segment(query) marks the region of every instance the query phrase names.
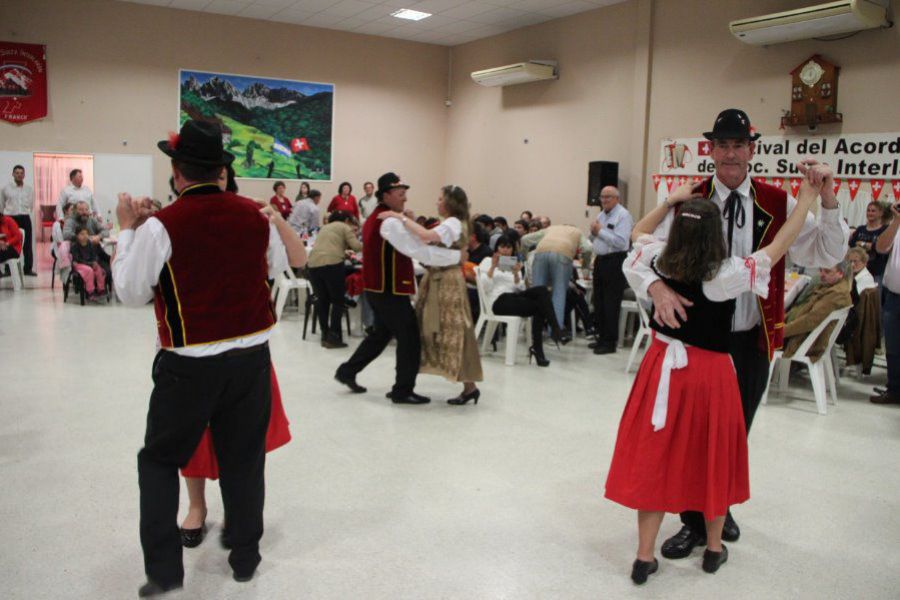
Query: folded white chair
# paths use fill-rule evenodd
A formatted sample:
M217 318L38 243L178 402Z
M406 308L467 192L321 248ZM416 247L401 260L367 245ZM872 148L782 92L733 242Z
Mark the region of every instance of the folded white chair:
M505 344L505 365L514 366L518 341L519 331L527 326L530 319L516 316L495 316L486 300L482 275L476 271L476 286L480 309L480 314L475 329L476 340L483 329L486 328L481 350L482 354L486 353L488 345L493 337L498 325L502 323L507 325L507 332Z

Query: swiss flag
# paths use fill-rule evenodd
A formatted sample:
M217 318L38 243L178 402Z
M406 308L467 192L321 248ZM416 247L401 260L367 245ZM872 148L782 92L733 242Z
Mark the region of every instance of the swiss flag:
M692 177L692 183L695 184L699 183L703 181L703 177L698 175Z
M754 178L753 178L755 182L760 183L767 183L767 178L763 177L756 177Z
M689 179L687 176L680 176L678 179L678 185L680 186L684 185L688 183Z
M790 178L790 187L793 195L796 197L802 182L802 178Z
M697 151L698 156L710 156L711 152L712 145L710 141L704 140L699 142L698 143L698 153Z
M784 182L784 178L780 178L776 177L777 178L773 178L772 183L774 186L780 189L783 188Z
M659 185L661 180L661 176L655 173L652 177L654 189L655 191L658 190Z
M300 152L309 151L310 149L307 139L308 138L303 137L299 138L294 138L291 143L291 147L292 151L296 153Z
M883 188L885 180L881 179L870 180L871 192L873 201L877 201Z
M895 201L900 201L900 180L893 180L892 184L892 188Z
M842 180L837 178L834 178L833 183L833 194L837 194L842 182Z
M848 187L850 195L851 201L855 200L855 198L859 190L861 183L861 179L855 178L857 179L848 179Z
M671 193L674 189L677 182L677 179L673 176L665 176L665 180L667 187L668 191Z

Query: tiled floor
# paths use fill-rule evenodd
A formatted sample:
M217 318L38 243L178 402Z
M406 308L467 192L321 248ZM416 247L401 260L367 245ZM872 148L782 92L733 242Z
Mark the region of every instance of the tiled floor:
M727 565L713 577L700 571L700 551L687 560L667 561L644 588L635 588L628 578L635 547L635 514L602 498L603 483L630 380L623 374L626 352L600 358L589 353L583 340L547 354L554 364L545 369L527 365L523 347L516 367L504 367L502 355L487 356L480 405L454 408L439 400L455 395L457 387L432 376L421 376L419 390L437 400L426 407L396 407L384 398L394 367L391 349L359 377L370 393L353 397L331 380L333 369L353 350L324 351L314 340L301 341L297 314L287 314L274 333L271 346L295 440L268 456L266 524L259 575L249 584L234 583L216 538L223 513L216 486L209 486L211 537L198 548L186 551L186 588L172 598L484 599L711 598L898 598L900 574L900 408L869 405L865 393L885 377L878 370L867 382L841 381L839 404L825 416L816 415L808 381L796 377L790 392L760 409L750 437L752 500L733 510L744 532ZM14 294L4 280L0 294L0 527L2 598L129 598L143 581L137 522L136 453L142 441L155 336L152 310L62 302L59 290L33 289ZM676 531L677 518L666 518L663 535Z

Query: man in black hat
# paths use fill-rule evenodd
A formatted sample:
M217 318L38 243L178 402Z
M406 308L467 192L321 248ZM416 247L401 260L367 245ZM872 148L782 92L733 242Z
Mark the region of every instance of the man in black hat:
M695 190L715 203L722 211L724 232L730 255L745 257L757 250L775 235L796 205L796 200L780 188L752 181L749 172L759 134L754 130L746 113L738 109L726 109L719 114L712 130L703 135L712 142L711 159L715 165L715 175L696 185ZM772 268L769 296L764 302L748 292L737 298L730 348L741 392L746 428L748 432L768 381L769 365L773 351L780 347L784 320L784 259ZM793 263L811 267L829 267L843 260L849 237L849 229L840 217L840 211L832 188L833 176L828 166L812 160L803 160L801 166L802 171L812 170L823 182L819 217L808 215L803 230L788 252ZM685 300L653 274L648 274L643 285L653 300L658 322L676 328L686 317ZM705 522L701 513L687 512L680 515L684 526L677 534L664 542L661 553L668 558L682 558L688 556L695 546L706 544ZM741 532L729 513L723 531L723 541L737 541ZM670 211L660 230L667 232L674 214ZM720 564L727 559L727 549L719 556Z
M420 364L420 339L417 318L409 298L415 293L415 278L412 258L433 266L447 266L462 262L460 251L426 245L407 231L400 220L393 218L381 220L377 216L384 211L403 212L408 187L395 173L387 173L378 179L377 206L363 226L363 275L366 298L373 310L374 322L371 331L361 343L350 359L338 368L335 378L356 393L363 393L367 390L356 382L356 375L382 353L392 338L397 338L396 382L387 397L397 404L424 404L430 402L430 398L414 393L414 387Z
M216 124L187 120L179 134L158 143L160 150L171 158L174 186L179 195L176 202L150 216L150 201L120 194L117 214L121 230L113 270L118 295L125 305L141 306L154 299L160 348L152 367L154 387L150 400L144 444L138 455L141 518L140 529L147 583L138 590L141 597L154 596L183 586L182 546L177 521L179 489L178 468L184 466L193 454L206 427L210 426L221 474L220 483L231 547L229 561L236 581L250 581L260 560L258 545L263 532L265 438L270 412L270 359L267 339L275 321L269 298L267 258L270 243L280 243L254 201L219 189L217 179L234 157L223 149L220 131ZM221 283L221 256L229 256L228 287Z

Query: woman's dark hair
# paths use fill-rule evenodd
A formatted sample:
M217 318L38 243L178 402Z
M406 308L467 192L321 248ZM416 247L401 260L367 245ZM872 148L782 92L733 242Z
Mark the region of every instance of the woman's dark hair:
M476 220L476 221L473 225L472 233L479 245L485 245L489 243L490 237L485 227L481 223Z
M328 223L339 222L349 222L353 220L353 218L351 214L345 211L335 211L329 216Z
M340 184L338 189L338 193L340 196L345 185L349 188L348 193L348 195L352 193L352 185L348 182L345 181Z
M306 197L309 197L310 187L308 182L304 181L300 183L300 185L297 196L295 197L295 201L298 201ZM306 193L306 196L303 195L305 189Z
M238 187L236 183L235 175L235 171L231 164L226 164L226 173L227 177L226 190L227 192L236 193L238 192Z
M286 184L282 181L276 181L273 185L273 191L277 192L277 188L280 186L286 188Z
M474 220L475 222L487 227L494 228L494 219L488 215L483 214L478 216Z
M508 232L501 235L497 240L495 247L495 249L501 246L513 248L512 249L514 255L518 252L518 242L519 244L518 235L514 232L511 234Z
M440 224L440 219L434 217L430 217L425 220L423 226L427 229L432 229L436 227Z
M498 216L494 218L494 225L497 226L505 228L508 227L508 223L505 217L499 216Z
M728 255L723 232L721 214L717 206L709 199L695 199L684 202L674 219L665 248L657 260L657 265L660 271L670 278L683 283L696 284L711 279L717 272L721 263Z

